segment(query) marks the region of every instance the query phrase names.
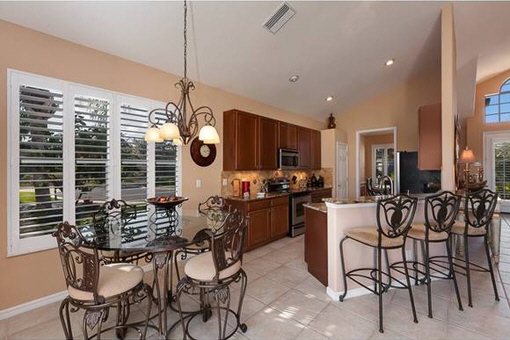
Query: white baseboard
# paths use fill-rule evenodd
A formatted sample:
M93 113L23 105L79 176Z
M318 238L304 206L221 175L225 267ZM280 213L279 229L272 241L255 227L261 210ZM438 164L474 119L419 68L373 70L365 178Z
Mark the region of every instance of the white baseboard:
M0 320L6 319L17 315L37 308L42 307L55 302L61 301L68 295L67 290L57 293L25 303L9 308L5 310L0 310Z
M361 287L353 289L349 289L345 299L347 299L356 297L373 293L362 287ZM330 298L334 301L339 301L340 295L341 295L345 292L337 292L333 291L330 287L327 287L327 293Z

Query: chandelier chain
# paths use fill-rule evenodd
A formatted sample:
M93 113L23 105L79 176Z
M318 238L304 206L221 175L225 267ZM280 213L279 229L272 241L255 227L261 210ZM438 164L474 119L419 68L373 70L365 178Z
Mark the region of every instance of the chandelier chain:
M187 4L186 0L184 2L184 31L183 29L184 35L184 78L187 78Z

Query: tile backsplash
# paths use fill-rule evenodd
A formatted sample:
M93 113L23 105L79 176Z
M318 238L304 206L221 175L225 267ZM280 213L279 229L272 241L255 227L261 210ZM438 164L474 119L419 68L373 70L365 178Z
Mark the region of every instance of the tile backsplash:
M250 191L253 193L263 191L263 186L265 181L270 178L279 177L287 177L291 182L291 189L298 189L300 180L307 181L314 173L317 178L321 175L324 179L324 187L331 187L333 180L333 168L322 168L324 169L314 171L286 170L262 171L223 171L221 174L221 182L226 179L227 185L221 185L221 196L228 196L232 195L232 182L234 179L245 180L250 180ZM295 175L297 179L294 184L291 179Z

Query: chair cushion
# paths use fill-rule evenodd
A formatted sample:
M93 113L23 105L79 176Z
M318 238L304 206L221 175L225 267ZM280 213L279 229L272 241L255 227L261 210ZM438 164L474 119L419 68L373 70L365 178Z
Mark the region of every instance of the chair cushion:
M214 262L212 256L212 252L206 252L189 259L184 268L185 274L192 279L203 282L207 282L212 281L216 273ZM223 279L233 275L238 272L241 268L241 261L239 260L234 264L219 273L219 280Z
M378 247L378 231L376 227L362 227L360 228L356 228L349 230L345 233L348 237L355 240L369 245L373 247ZM398 247L404 245L404 239L402 236L394 238L389 238L383 235L382 235L381 243L381 247L383 248Z
M425 225L421 223L422 224L413 224L411 228L408 232L407 236L413 239L420 240L425 240L425 235L426 227ZM431 230L429 230L429 240L434 241L442 241L448 239L448 233L443 231L444 232L435 232Z
M451 230L452 233L456 234L463 235L465 230L465 222L459 221L455 221L455 222ZM486 233L486 228L483 227L477 228L470 226L468 228L468 235L479 236L485 235Z
M98 285L98 294L106 299L117 295L123 293L127 292L135 287L143 280L144 272L142 268L135 265L124 263L107 264L100 267L100 273ZM93 293L77 289L73 287L69 286L68 289L69 296L74 299L82 301L93 301Z

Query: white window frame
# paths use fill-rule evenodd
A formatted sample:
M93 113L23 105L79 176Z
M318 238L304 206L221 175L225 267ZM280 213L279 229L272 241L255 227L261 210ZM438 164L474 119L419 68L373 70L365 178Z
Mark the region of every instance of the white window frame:
M74 96L80 94L100 97L111 100L111 112L110 133L112 144L110 159L110 164L113 174L120 173L120 109L122 104L145 107L149 110L164 107L164 103L152 100L97 88L11 69L7 69L7 108L8 112L7 127L8 154L7 171L8 191L7 208L8 220L7 235L8 239L7 256L10 257L55 248L57 244L51 235L37 236L21 239L19 225L19 115L19 91L20 85L25 84L58 90L63 93L63 153L64 157L63 180L63 219L73 224L75 220L75 182L74 173L75 169L74 134L74 129L68 126L74 126ZM148 183L147 190L147 197L155 196L155 143L149 143L147 152L149 158L147 176ZM177 166L176 173L176 194L181 196L182 188L182 146L178 146L176 157ZM121 177L113 175L109 179L109 198L120 197L121 193Z
M372 152L371 156L372 168L372 178L375 182L377 180L376 173L376 149L385 149L385 159L387 164L388 153L388 149L393 148L394 148L394 144L388 143L390 144L376 144L372 145ZM384 176L389 174L384 174L384 168L383 170L383 176Z

